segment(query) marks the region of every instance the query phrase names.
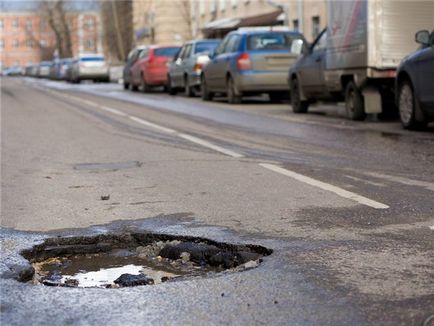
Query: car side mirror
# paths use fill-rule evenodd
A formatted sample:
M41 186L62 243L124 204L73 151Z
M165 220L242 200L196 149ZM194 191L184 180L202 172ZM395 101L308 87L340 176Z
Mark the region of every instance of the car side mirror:
M423 31L418 31L415 35L415 41L423 45L429 46L430 36L429 31L425 30L421 30Z

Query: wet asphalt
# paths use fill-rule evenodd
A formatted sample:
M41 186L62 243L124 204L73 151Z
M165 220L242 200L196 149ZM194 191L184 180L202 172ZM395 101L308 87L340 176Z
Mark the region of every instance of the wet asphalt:
M396 121L351 122L343 119L341 106L316 106L308 115L294 115L287 104L268 104L260 97L232 107L220 100L210 103L181 96L171 97L156 91L150 94L126 92L118 84L87 84L77 85L39 80L2 79L1 107L2 111L2 274L24 261L18 252L47 237L90 234L135 229L174 234L194 235L231 243L254 243L273 249L274 253L254 270L149 287L116 290L50 288L19 283L4 276L1 280L1 320L7 324L23 325L31 318L33 324L226 324L345 325L420 325L434 310L434 230L430 229L434 224L434 127L422 132L404 132ZM388 209L378 210L264 169L258 163L271 163L388 205ZM130 115L196 137L241 154L241 158L230 157L171 134L131 121ZM121 111L127 115L118 115L99 109L83 100ZM111 200L101 202L101 195L109 195Z

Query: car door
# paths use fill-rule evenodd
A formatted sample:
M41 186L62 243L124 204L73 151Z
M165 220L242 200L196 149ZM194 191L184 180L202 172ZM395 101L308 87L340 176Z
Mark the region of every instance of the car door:
M192 52L193 46L193 44L188 44L184 53L183 56L180 67L180 85L183 87L185 87L185 82L184 77L188 69L189 60L190 60Z
M180 77L182 73L181 66L183 58L183 56L186 50L187 46L187 44L185 44L180 50L173 60L171 64L170 71L170 76L172 83L173 87L180 87L181 85Z
M227 35L216 49L212 57L206 67L206 71L205 75L208 88L213 91L221 91L221 85L220 87L222 76L225 72L222 73L221 69L224 68L225 60L225 49L232 34Z
M414 73L416 84L415 86L419 100L423 107L427 107L434 108L434 32L432 32L431 35L430 45L421 50L418 54L417 59L414 64Z
M304 56L299 67L299 75L301 86L305 95L311 98L320 98L328 96L327 95L324 75L325 65L326 43L326 31L323 31L312 45L307 55Z

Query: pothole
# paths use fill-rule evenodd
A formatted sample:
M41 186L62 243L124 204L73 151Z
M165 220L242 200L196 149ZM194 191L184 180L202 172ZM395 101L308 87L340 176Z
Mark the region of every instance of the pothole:
M271 254L272 250L256 245L238 245L218 242L202 238L145 233L129 233L127 234L108 234L91 237L72 237L47 239L43 244L35 246L31 249L23 251L22 255L30 262L29 266L16 275L17 280L24 282L30 282L37 285L68 287L90 287L111 288L126 287L142 285L157 285L164 282L170 282L200 277L209 277L224 272L238 272L257 267L262 261L262 257Z

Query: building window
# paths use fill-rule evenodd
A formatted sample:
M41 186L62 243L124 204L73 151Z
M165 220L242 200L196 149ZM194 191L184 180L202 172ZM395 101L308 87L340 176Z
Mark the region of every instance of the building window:
M0 19L0 29L3 29L4 25L4 23L3 19Z
M210 5L210 13L215 13L217 8L216 9L217 5L217 0L211 0Z
M93 39L87 39L85 40L84 41L84 47L87 49L94 49L95 43Z
M203 16L204 14L205 16L205 1L207 0L199 0L199 14Z
M293 22L293 30L295 31L299 31L299 21L298 19L294 19L292 22Z
M219 8L221 11L225 11L226 7L226 0L219 0Z
M19 26L19 22L18 18L14 18L16 19L13 19L12 23L12 27L15 29L17 29Z
M45 40L40 40L39 44L40 42L40 47L44 47L43 48L47 47L47 41Z
M3 49L4 47L4 41L2 40L0 40L0 48Z
M312 19L312 39L314 39L319 35L320 31L320 17L318 16L313 16Z
M238 4L238 0L231 0L231 4L232 8L236 8Z
M27 30L31 30L32 28L32 21L31 19L27 19L26 22L26 28Z
M27 40L26 43L27 48L33 48L33 40Z
M84 27L87 29L93 30L95 26L95 20L92 18L87 18L84 23Z
M244 4L246 5L249 4L250 0L244 0Z
M19 46L19 41L17 40L13 40L12 45L13 48L18 48Z
M48 24L46 20L41 20L40 25L40 30L43 32L45 32L47 29Z

